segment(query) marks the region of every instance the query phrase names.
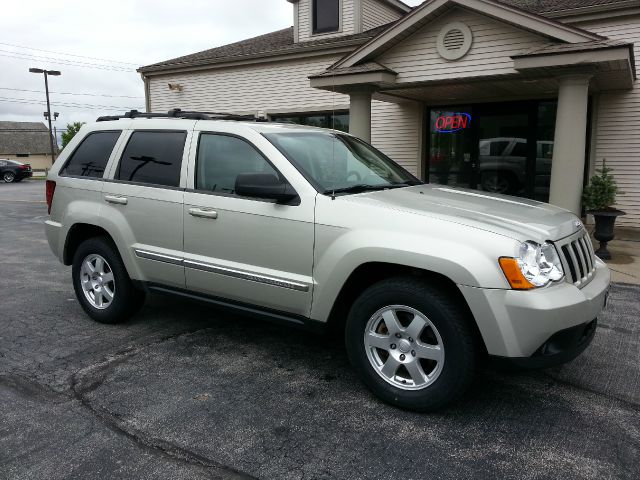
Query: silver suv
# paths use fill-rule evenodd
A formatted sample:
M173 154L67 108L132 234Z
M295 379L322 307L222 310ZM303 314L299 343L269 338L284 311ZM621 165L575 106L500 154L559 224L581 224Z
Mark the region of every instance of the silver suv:
M143 305L146 292L161 292L201 300L298 327L337 330L344 334L349 358L362 381L383 400L399 407L422 411L433 410L460 396L470 383L479 360L486 355L523 366L543 367L572 360L587 347L594 335L597 316L605 304L611 276L606 265L595 256L589 237L576 215L550 205L519 198L424 184L382 153L353 136L336 131L282 124L218 119L204 115L171 113L166 115L132 115L105 118L83 127L59 157L48 176L47 199L50 215L45 227L51 249L65 265L71 265L73 284L80 304L90 317L105 324L125 321Z

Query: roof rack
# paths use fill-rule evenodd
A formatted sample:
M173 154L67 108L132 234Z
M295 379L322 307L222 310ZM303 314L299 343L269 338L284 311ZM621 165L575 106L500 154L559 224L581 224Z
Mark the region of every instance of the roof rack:
M255 115L242 115L223 112L206 112L186 111L176 108L163 113L140 112L137 110L132 110L122 115L110 116L102 116L97 118L96 122L113 121L125 118L131 119L140 118L174 118L196 120L223 120L246 121L265 122L269 121L266 117Z

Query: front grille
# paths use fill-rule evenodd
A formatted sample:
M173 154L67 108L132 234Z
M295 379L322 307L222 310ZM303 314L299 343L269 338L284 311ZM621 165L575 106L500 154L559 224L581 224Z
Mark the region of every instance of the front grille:
M556 242L567 281L579 287L583 286L590 282L595 273L595 256L590 238L584 229L575 234L560 241Z

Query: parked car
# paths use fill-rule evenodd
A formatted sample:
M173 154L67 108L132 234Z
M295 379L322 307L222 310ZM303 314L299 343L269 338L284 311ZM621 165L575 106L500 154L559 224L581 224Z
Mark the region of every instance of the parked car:
M26 178L32 177L33 173L30 164L24 164L14 160L4 159L0 159L0 178L6 183L18 182Z
M527 162L527 140L523 138L509 137L481 139L479 143L479 174L481 190L512 195L520 194L524 189L527 172L526 166ZM554 142L540 140L536 142L535 187L536 193L548 194L548 187L550 180L553 148Z
M424 184L389 158L358 138L336 131L291 125L214 119L201 115L172 113L162 116L127 115L135 118L108 117L82 128L50 170L45 190L50 215L45 232L52 250L65 265L72 265L72 280L79 303L90 317L105 324L125 321L141 308L147 291L174 294L302 328L342 331L353 368L364 383L384 401L403 408L425 411L442 407L461 395L469 385L480 358L487 355L523 366L544 367L569 361L581 353L594 337L596 318L605 305L610 279L609 269L594 254L589 237L575 214L547 204L495 194Z

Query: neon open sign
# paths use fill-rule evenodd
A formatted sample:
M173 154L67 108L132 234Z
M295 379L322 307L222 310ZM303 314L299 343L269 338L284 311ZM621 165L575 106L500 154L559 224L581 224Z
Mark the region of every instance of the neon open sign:
M470 126L471 119L471 115L467 113L450 113L452 114L442 115L436 119L435 126L436 131L440 133L451 133L466 129Z

